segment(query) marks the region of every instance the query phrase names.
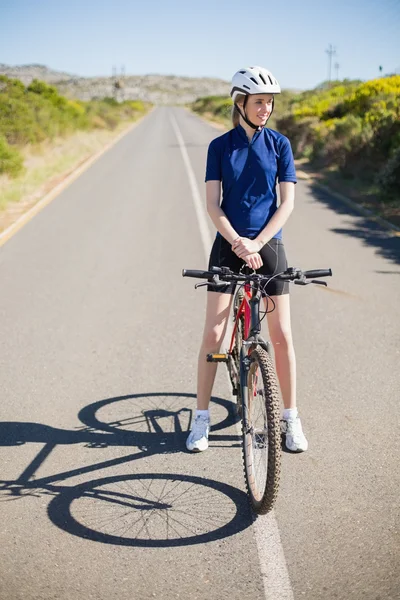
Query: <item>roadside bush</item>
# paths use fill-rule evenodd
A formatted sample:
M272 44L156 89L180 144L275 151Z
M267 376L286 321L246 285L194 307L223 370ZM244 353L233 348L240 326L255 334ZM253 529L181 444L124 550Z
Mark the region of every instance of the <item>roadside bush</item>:
M376 185L376 172L380 173L380 184L386 196L400 195L398 184L398 149L400 145L400 76L393 76L365 82L351 82L305 92L294 98L287 114L278 120L277 128L291 140L295 157L307 157L319 168L336 168L347 177L355 177L372 188Z
M103 102L110 105L110 106L117 107L119 104L117 100L113 97L104 97L103 100Z
M322 135L322 131L320 134L315 128L319 122L318 117L305 117L298 121L295 116L290 113L282 117L276 119L276 128L290 139L290 142L295 156L309 156L313 152L317 137Z
M8 80L3 77L0 81L0 134L5 136L9 144L16 145L35 144L56 136L65 134L83 125L82 120L85 116L85 111L75 103L67 100L57 94L56 88L49 86L43 82L33 81L31 85L26 88L19 80Z
M229 97L225 96L208 96L199 98L194 102L190 104L191 109L201 115L214 115L216 119L229 128L231 122L231 118L233 103Z
M360 116L364 116L371 111L373 111L376 104L380 103L384 110L390 112L393 110L399 116L400 79L400 75L371 80L361 84L347 97L343 104L344 110Z
M215 111L215 114L229 120L231 118L233 103L232 101L228 99L228 100L224 99L226 100L217 104Z
M350 156L357 155L364 150L366 146L370 143L373 137L373 129L367 125L363 123L362 119L352 114L349 114L341 119L333 119L326 121L321 121L313 128L315 136L313 145L313 149L310 155L311 160L321 161L325 166L335 165L343 169L347 169Z
M148 105L139 101L127 101L119 104L114 98L106 98L101 100L86 102L75 100L70 100L60 95L55 87L38 80L33 80L31 84L26 87L18 80L9 79L5 76L0 76L0 135L4 136L10 145L22 146L28 144L36 144L48 139L66 135L78 130L88 130L98 128L115 129L121 121L130 120L139 114L143 114L148 109Z
M149 105L139 101L128 101L119 103L113 98L106 98L101 100L85 102L67 99L59 94L56 87L34 79L29 86L25 87L21 81L0 75L0 173L6 173L15 178L23 169L23 158L18 149L30 144L34 145L59 136L64 136L78 130L108 129L114 130L121 121L129 121L148 110Z
M11 148L7 142L4 136L0 136L0 174L7 174L11 176L11 177L15 177L20 174L23 170L23 158L21 154L15 148Z
M200 113L205 113L207 112L212 113L219 109L220 106L225 105L230 102L230 106L232 106L232 102L225 96L208 96L197 99L191 106L193 110Z
M381 170L376 178L376 183L379 188L378 193L383 201L388 201L398 200L400 187L400 145L394 152L392 156Z

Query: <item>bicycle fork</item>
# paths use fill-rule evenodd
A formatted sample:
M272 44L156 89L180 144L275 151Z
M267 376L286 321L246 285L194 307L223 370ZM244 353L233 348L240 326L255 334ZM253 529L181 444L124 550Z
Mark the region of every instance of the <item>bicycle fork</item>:
M249 411L250 409L249 404L248 381L248 377L252 361L251 357L246 353L247 347L246 349L247 344L243 343L240 354L240 371L239 375L240 379L241 395L242 407L243 433L247 434L250 430L249 423Z
M246 353L247 346L255 346L254 342L247 341L243 343L241 351L240 370L240 378L242 399L243 421L243 430L245 434L257 435L261 436L268 435L267 425L265 423L263 428L256 428L248 423L252 422L250 418L251 404L254 396L255 396L259 393L257 383L257 375L255 375L255 380L250 382L252 390L249 390L249 374L251 366L255 361L253 358Z

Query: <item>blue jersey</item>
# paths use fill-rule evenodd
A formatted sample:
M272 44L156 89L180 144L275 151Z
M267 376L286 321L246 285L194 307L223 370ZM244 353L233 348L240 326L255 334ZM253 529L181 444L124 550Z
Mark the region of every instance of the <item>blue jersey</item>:
M277 201L276 182L297 182L293 156L289 140L284 135L267 128L255 132L250 143L243 127L239 126L214 139L209 145L205 181L218 180L222 182L222 200L221 207L233 227L241 237L255 238L267 224L277 209ZM282 229L273 237L282 238Z

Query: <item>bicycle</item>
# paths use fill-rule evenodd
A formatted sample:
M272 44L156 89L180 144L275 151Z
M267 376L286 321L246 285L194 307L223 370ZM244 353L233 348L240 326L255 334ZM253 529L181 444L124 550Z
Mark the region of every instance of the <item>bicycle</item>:
M326 282L316 280L317 278L331 276L331 269L325 269L306 271L290 267L286 271L272 276L261 275L244 266L244 272L235 273L227 267L212 267L211 271L189 270L183 269L182 276L207 279L207 282L196 284L195 288L212 284L217 290L228 282L240 283L233 302L233 315L234 325L229 348L226 353L207 354L207 362L223 362L227 364L233 394L237 400L237 412L241 420L242 428L242 453L246 485L251 506L256 514L265 514L271 511L277 499L280 478L281 458L280 404L278 386L271 354L271 344L261 336L261 322L268 311L268 305L263 317L260 319L260 303L263 289L272 278L295 283L299 285L318 284L326 286Z

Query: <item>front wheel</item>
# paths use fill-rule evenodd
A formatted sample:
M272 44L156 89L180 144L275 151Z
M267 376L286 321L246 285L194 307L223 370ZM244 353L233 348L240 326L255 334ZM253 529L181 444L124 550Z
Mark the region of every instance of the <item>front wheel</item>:
M247 385L243 388L242 442L244 470L248 493L253 510L258 514L267 514L273 507L277 497L280 477L281 461L280 408L278 386L272 360L268 353L258 345L250 354L250 363L246 378Z

